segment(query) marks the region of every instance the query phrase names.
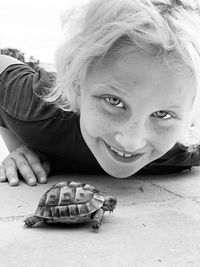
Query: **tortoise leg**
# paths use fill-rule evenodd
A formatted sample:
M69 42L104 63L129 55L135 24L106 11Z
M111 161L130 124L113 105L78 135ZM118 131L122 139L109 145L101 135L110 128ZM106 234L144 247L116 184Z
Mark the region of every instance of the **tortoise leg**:
M98 232L101 225L103 219L104 211L103 209L98 209L100 210L97 210L94 214L92 218L92 227L93 231Z
M32 216L28 217L24 220L26 228L27 227L32 227L34 225L39 222L43 222L45 220L43 218L35 216Z

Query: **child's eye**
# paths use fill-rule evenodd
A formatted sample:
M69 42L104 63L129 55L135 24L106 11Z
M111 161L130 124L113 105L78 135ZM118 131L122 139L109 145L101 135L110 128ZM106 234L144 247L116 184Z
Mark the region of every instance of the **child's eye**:
M112 106L119 108L124 108L124 105L123 105L121 100L115 97L105 97L106 102Z
M154 116L160 119L164 120L168 120L172 118L173 116L167 112L165 111L156 111L158 112L154 112Z

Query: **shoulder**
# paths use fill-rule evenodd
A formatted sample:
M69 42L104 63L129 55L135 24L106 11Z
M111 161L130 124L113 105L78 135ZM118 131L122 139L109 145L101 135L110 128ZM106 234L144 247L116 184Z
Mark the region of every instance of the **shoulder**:
M0 76L0 108L2 109L10 115L17 119L28 121L41 120L46 119L54 115L56 111L56 108L42 100L42 94L52 86L55 81L53 82L52 74L43 69L41 69L37 72L25 64L21 63L13 64L8 65L6 69L4 69Z
M195 151L191 152L189 152L187 147L179 143L176 143L173 148L160 158L154 161L147 165L143 168L144 173L152 173L157 174L155 173L161 174L180 172L180 171L189 170L194 166L199 166L200 164L200 146L197 147Z
M24 63L12 57L4 55L0 55L0 76L1 74L5 69L11 65L18 64L24 64Z

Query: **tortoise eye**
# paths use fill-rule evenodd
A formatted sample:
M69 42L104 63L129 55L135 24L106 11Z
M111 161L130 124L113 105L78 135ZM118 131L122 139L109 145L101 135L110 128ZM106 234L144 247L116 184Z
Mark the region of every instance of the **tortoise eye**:
M112 198L110 200L109 198L109 203L113 204L114 202L115 204L116 200Z

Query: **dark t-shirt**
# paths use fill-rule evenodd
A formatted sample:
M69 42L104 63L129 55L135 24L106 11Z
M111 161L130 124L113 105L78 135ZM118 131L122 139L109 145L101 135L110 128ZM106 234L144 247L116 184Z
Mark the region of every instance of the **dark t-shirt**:
M81 134L79 123L79 116L72 112L65 112L57 108L52 104L47 103L40 98L55 83L55 75L41 68L37 73L25 64L16 64L8 67L0 76L0 125L7 128L16 135L19 140L30 147L45 153L51 162L53 172L75 172L79 173L88 172L100 173L104 172L87 146ZM199 166L200 162L200 158L199 149L192 153L187 151L187 149L176 144L170 151L161 158L149 164L138 172L144 174L177 172L182 170L189 169L193 166Z

